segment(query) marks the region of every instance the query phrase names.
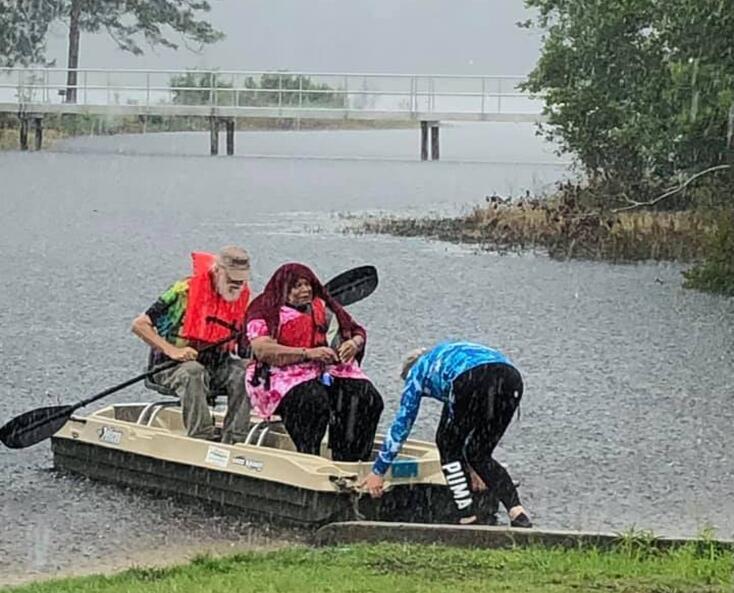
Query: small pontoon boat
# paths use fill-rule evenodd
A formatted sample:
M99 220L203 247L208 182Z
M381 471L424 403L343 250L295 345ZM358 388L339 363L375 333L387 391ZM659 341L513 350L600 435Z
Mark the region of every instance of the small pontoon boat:
M409 439L386 477L387 490L381 499L372 499L356 487L371 469L371 462L333 462L325 440L320 456L298 453L281 422L253 418L245 443L230 445L187 437L180 409L176 400L150 403L114 404L86 416L73 415L52 439L54 464L57 469L111 482L139 487L177 497L204 500L280 523L316 526L335 521L361 519L385 521L436 523L451 521L452 498L442 473L438 453L435 444ZM497 510L497 501L484 494L479 500L481 513L491 518ZM225 413L217 408L212 414L220 427ZM379 450L382 440L378 434L374 451Z

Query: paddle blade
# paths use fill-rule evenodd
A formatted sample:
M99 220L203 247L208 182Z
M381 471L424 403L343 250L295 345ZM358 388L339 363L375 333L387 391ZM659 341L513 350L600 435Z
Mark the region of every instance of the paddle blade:
M57 432L66 422L74 410L74 406L68 405L62 405L35 409L17 416L0 428L0 441L9 448L25 448L47 439Z
M370 265L365 265L348 270L331 279L325 286L327 292L343 306L348 306L365 298L374 292L378 284L378 276L376 268Z

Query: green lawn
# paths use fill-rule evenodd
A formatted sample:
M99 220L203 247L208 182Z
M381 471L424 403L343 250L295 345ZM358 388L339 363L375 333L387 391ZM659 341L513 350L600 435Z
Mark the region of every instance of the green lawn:
M616 551L600 551L595 549L553 550L537 548L506 550L473 550L432 546L406 545L353 546L316 549L301 547L269 552L255 552L220 558L202 557L187 565L163 569L134 569L112 576L96 576L50 581L2 590L17 593L50 593L121 592L232 593L251 591L261 593L288 592L307 593L396 592L458 592L485 591L540 592L593 591L616 592L732 592L733 551L719 551L712 545L703 543L665 552L643 546L622 544Z

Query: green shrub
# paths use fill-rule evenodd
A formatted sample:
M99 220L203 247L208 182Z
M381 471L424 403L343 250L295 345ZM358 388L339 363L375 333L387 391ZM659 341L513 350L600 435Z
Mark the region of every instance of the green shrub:
M719 223L707 245L705 260L701 263L684 273L685 281L684 286L705 291L734 296L734 209L719 215Z

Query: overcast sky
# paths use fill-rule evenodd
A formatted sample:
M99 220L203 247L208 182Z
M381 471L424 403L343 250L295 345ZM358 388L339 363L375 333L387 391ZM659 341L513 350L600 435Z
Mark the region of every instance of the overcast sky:
M521 0L211 0L210 21L227 35L225 39L197 54L182 47L176 52L160 48L149 50L141 58L119 51L107 35L81 34L80 67L148 68L210 68L244 70L288 69L294 71L386 72L462 74L526 74L532 69L539 52L539 36L537 32L520 29L514 23L529 17ZM67 29L61 24L56 24L48 43L49 56L60 66L66 66Z

